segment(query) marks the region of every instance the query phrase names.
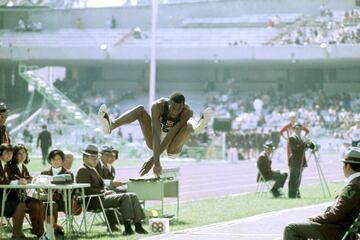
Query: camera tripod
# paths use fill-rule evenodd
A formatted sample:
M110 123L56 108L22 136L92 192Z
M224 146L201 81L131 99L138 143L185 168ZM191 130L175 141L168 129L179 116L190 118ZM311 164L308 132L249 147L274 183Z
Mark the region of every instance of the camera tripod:
M330 191L328 186L327 181L323 173L321 166L319 162L319 152L317 151L311 150L310 153L307 158L309 162L311 158L313 158L315 162L317 171L319 178L323 194L324 198L327 196L331 197Z

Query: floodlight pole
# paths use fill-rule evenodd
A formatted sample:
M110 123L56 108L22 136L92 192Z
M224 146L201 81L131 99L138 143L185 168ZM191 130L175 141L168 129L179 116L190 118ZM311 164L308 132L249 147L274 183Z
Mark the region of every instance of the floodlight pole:
M151 50L150 65L150 69L149 90L149 111L151 111L151 107L152 103L155 99L156 89L156 32L157 18L158 4L157 0L152 0L152 12L151 33L152 31L151 38Z

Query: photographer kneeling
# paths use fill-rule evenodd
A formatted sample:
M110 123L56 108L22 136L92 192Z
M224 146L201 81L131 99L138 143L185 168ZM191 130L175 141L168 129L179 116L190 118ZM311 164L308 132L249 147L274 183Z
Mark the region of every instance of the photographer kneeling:
M288 174L286 173L282 173L278 170L272 170L271 166L272 162L271 159L271 155L273 151L275 148L272 142L273 141L268 141L262 146L264 147L264 151L259 155L257 162L257 167L262 176L264 177L265 181L273 180L276 182L275 183L271 190L270 190L274 197L275 198L282 197L282 193L278 190L283 187L287 178ZM259 181L259 176L258 174L257 181Z

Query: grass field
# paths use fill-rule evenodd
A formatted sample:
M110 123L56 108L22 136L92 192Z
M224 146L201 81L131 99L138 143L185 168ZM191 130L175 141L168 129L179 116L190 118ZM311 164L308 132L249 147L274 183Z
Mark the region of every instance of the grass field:
M330 183L329 186L333 196L325 198L323 197L320 185L313 185L303 186L301 189L303 199L274 199L269 196L256 197L252 194L214 198L210 199L188 202L182 203L180 207L180 219L178 222L174 221L171 224L171 231L181 230L205 225L209 224L229 221L268 212L277 211L283 209L298 207L332 201L337 191L341 189L343 185L342 183ZM146 236L142 235L136 235L129 237L125 237L121 236L121 233L115 233L112 235L106 233L106 227L99 225L95 225L93 228L91 233L88 233L86 237L83 235L79 236L75 236L71 239L76 239L80 240L85 239L94 239L103 240L120 237L122 239L138 239ZM165 213L170 213L175 212L175 205L165 205ZM154 209L158 209L160 207L155 206ZM27 230L25 233L30 237Z

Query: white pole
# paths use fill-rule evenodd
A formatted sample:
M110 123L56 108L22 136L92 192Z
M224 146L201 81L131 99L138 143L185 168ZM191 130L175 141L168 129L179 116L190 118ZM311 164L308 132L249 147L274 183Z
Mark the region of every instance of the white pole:
M158 4L157 0L152 0L152 22L151 49L150 69L149 90L149 111L151 111L151 107L152 103L155 99L156 83L156 34L157 16Z

